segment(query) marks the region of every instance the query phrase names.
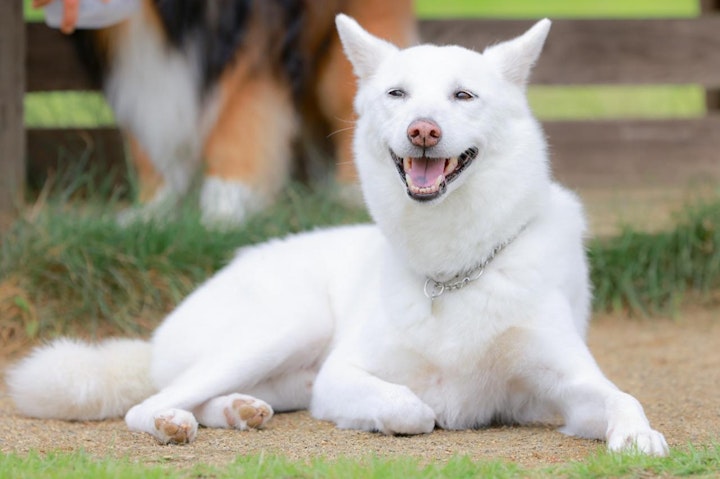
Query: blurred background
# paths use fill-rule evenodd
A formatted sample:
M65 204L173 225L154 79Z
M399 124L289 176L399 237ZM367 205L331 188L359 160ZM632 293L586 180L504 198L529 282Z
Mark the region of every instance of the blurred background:
M550 17L555 23L529 89L530 104L545 126L552 150L554 170L558 179L581 193L591 214L594 235L613 234L622 223L648 231L669 226L672 211L695 197L713 193L720 175L720 160L714 133L719 124L713 116L718 105L720 31L714 17L717 5L710 1L688 0L548 0L541 2L530 0L415 0L422 40L440 43L458 43L476 49L521 33L534 18ZM28 159L32 186L41 186L49 169L56 170L79 154L92 155L113 168L122 149L120 139L113 134L113 114L99 92L81 91L88 83L79 79L81 68L69 59L70 49L47 49L47 27L28 25L28 92L25 97L25 124L28 129ZM28 22L42 22L42 12L31 9L29 0L25 0L25 16ZM47 55L67 55L59 59L48 68ZM88 135L93 139L94 150L88 154L86 147ZM79 137L70 133L69 129L80 129Z

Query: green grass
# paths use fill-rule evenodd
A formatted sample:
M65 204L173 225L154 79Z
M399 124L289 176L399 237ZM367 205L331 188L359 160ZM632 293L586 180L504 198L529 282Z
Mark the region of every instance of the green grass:
M546 16L561 18L601 17L608 18L637 18L690 17L697 16L699 12L699 0L693 0L558 0L442 0L415 0L417 15L422 18L479 17L504 18L534 18ZM25 7L25 18L30 21L43 21L42 10L31 9L31 0L23 0Z
M585 460L531 469L500 461L473 461L466 457L454 457L445 462L422 465L414 458L385 458L369 457L358 460L345 458L330 460L319 458L306 462L292 461L283 457L262 455L238 456L236 460L224 466L195 465L184 470L166 465L151 465L139 463L129 459L96 459L83 452L18 455L14 454L0 457L0 479L41 478L45 479L164 478L281 478L346 479L431 478L546 478L567 477L587 479L593 478L682 477L714 477L720 467L720 445L672 451L668 458L659 458L628 454L623 455L600 453Z
M415 0L416 10L420 18L463 18L476 17L499 18L537 18L541 17L564 18L644 18L689 17L697 16L699 12L699 2L695 0L544 0L442 0Z
M31 336L49 336L76 326L87 332L107 331L108 326L126 332L147 332L165 312L226 262L238 247L322 225L357 222L368 218L363 211L347 209L323 193L311 193L305 187L293 186L272 210L256 216L241 228L209 233L201 226L197 210L186 206L175 219L120 227L115 220L116 205L111 197L104 206L92 207L92 200L73 207L72 194L64 190L35 213L27 213L0 241L0 314ZM589 247L596 310L630 309L638 313L672 314L689 294L694 300L720 288L720 204L719 200L683 211L674 230L649 234L626 229L619 237L592 240Z
M35 22L43 21L43 14L42 9L36 9L32 8L32 0L23 0L24 10L24 14L26 21Z
M617 237L593 240L589 249L595 305L597 309L608 310L630 309L640 313L665 314L675 312L688 294L700 299L720 287L720 200L715 202L688 207L678 218L677 226L673 230L654 233L637 232L627 228Z
M322 225L361 221L367 218L363 211L348 209L329 199L329 195L311 193L301 186L292 186L274 208L252 219L242 228L209 232L201 225L198 212L191 207L182 207L176 217L161 222L137 223L123 228L115 222L117 206L111 198L102 206L92 206L92 200L75 207L71 206L72 193L60 188L54 199L41 207L35 216L30 211L4 235L0 244L0 315L6 310L4 321L13 321L31 336L47 336L76 325L91 333L106 329L108 325L125 332L145 332L154 326L154 322L144 323L145 318L156 319L176 304L198 284L227 262L238 247Z
M571 120L616 119L624 118L639 119L686 118L701 117L706 114L705 91L700 85L648 85L636 86L626 85L604 86L593 85L581 86L530 86L528 90L529 102L535 114L542 120Z
M83 128L115 126L115 121L113 112L101 93L97 92L39 92L25 95L24 105L25 111L25 123L27 127L66 128L70 127Z

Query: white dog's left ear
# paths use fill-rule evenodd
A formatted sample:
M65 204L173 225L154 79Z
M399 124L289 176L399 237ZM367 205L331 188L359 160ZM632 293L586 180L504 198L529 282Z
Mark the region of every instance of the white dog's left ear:
M361 27L355 20L348 16L343 14L336 15L336 26L346 55L352 64L355 73L361 80L367 78L373 74L378 66L386 56L394 52L399 51L397 47L386 41L372 35Z
M539 56L551 26L551 21L546 18L538 22L526 32L517 38L488 47L483 53L485 57L498 66L505 78L519 86L524 87L527 83L532 68Z

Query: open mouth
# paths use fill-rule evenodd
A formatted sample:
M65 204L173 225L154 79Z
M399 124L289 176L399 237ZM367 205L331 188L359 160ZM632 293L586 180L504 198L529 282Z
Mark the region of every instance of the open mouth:
M395 163L399 173L407 188L407 192L410 197L418 201L430 201L444 194L448 184L458 177L472 162L477 156L479 151L477 147L470 147L457 157L449 158L409 157L403 158L399 157L390 149L390 154Z

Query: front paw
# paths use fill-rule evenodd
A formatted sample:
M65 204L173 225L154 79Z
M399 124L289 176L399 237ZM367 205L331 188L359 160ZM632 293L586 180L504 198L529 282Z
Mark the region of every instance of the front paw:
M435 427L436 419L434 411L423 402L410 408L404 409L400 409L396 412L386 415L377 422L377 429L384 434L393 435L409 435L424 434L432 432Z
M155 416L154 421L155 430L153 434L160 444L184 444L192 442L196 438L198 426L197 420L190 412L177 409L170 409Z
M222 411L229 427L240 430L255 429L260 429L273 417L273 411L270 405L263 401L250 396L238 394L228 396L230 404Z
M619 426L608 431L607 438L608 449L613 452L637 452L657 456L666 456L669 451L668 445L662 433L649 428L644 428L636 429Z
M390 398L385 400L373 411L368 412L374 416L374 424L373 429L389 435L410 435L430 433L434 430L436 419L435 412L409 389L401 386Z

